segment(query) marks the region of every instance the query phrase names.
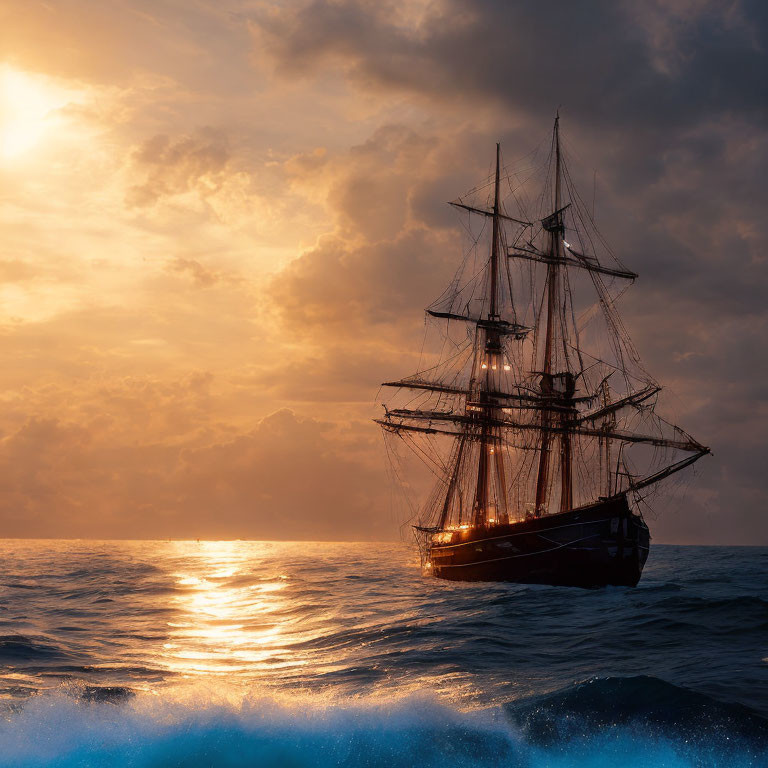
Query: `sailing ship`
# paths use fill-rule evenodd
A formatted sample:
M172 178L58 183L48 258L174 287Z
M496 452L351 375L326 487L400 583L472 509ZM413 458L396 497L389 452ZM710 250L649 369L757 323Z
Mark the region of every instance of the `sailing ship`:
M442 579L469 581L504 581L574 586L637 585L649 553L650 535L640 507L661 482L711 451L655 412L661 386L646 372L616 310L616 299L638 275L625 267L597 230L593 215L574 186L561 144L559 114L538 166L534 157L513 169L503 168L497 143L495 170L485 184L451 203L465 217L471 244L448 290L427 309L427 333L437 329L442 353L423 359L416 374L381 385L395 390L398 406L384 405L384 417L375 420L383 429L394 472L400 477L398 445L406 444L436 476L414 529L425 569Z

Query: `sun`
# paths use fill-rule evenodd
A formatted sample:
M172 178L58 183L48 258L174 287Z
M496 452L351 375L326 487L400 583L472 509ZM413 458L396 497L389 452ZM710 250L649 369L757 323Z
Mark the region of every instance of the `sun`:
M58 110L73 101L73 93L53 83L50 79L18 70L6 65L0 65L0 158L7 161L15 158L31 149L55 126L59 119Z

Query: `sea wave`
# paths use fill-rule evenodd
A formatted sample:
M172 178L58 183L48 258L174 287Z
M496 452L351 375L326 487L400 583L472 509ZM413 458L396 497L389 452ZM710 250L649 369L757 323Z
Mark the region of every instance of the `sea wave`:
M316 701L274 701L247 695L236 703L198 690L181 696L140 694L133 697L128 689L75 688L29 699L0 723L0 764L9 768L66 767L104 765L135 768L162 766L258 766L262 768L360 768L405 768L513 766L517 768L564 768L568 766L622 766L629 768L747 767L768 765L768 720L742 706L721 701L652 677L595 679L546 694L479 711L459 711L428 697L320 706Z
M31 637L19 634L0 635L0 663L9 663L17 660L28 661L38 659L65 658L66 654L55 642L43 637Z
M422 577L414 554L395 544L313 544L242 542L0 542L4 573L0 591L0 767L65 766L311 766L466 767L498 765L525 768L579 766L767 766L768 662L766 655L768 550L741 548L732 551L655 546L638 589L572 590L533 585L450 583Z

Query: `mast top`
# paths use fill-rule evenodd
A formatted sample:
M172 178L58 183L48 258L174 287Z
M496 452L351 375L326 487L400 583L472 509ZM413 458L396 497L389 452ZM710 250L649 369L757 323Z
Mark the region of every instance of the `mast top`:
M498 275L499 225L500 203L500 143L496 142L496 158L493 213L493 223L492 246L490 269L491 273L490 288L490 296L489 319L494 319L498 317L498 291L497 287Z

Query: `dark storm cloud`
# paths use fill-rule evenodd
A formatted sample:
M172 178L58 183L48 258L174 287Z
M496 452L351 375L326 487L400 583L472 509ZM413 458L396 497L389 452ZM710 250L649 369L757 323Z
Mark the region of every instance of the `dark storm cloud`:
M452 0L431 5L418 27L398 24L393 4L356 0L318 0L299 7L293 6L259 20L261 40L285 72L310 73L319 61L339 61L363 82L386 87L411 89L439 99L452 100L459 94L492 99L550 117L554 100L564 103L573 117L616 130L629 126L654 132L670 125L691 125L715 108L766 115L766 91L764 47L768 12L764 4L707 3L703 2L637 3L593 0L589 2L564 2L557 0L526 2Z

